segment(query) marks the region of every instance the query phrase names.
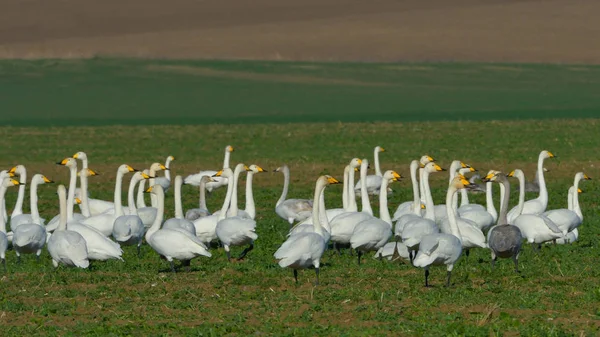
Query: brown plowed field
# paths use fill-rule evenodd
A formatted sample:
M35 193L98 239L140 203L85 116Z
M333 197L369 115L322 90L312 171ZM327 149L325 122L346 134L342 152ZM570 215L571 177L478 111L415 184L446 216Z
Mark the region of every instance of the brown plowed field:
M234 1L214 0L0 0L0 58L83 57L99 55L145 57L310 60L405 61L467 61L600 63L600 1L594 0L386 0L240 0Z

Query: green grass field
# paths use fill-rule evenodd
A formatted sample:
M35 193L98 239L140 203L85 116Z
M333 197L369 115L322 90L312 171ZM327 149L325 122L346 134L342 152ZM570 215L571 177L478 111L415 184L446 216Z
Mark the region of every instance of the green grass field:
M481 64L426 64L310 63L239 61L178 61L101 59L86 60L0 61L0 101L2 105L1 123L13 125L92 125L189 124L234 123L341 122L468 120L539 118L569 118L596 117L600 104L600 67L575 65Z
M325 173L341 178L343 168L352 157L372 158L372 148L378 144L387 149L381 156L382 168L398 170L406 179L392 185L391 212L401 202L413 198L408 175L408 162L426 153L435 157L444 168L457 158L482 170L522 168L531 180L539 151L547 148L559 157L546 161L550 209L566 207L566 191L577 171L584 171L594 179L600 177L600 161L597 156L599 119L544 119L540 117L591 117L600 103L593 93L598 86L597 67L506 65L394 65L209 62L118 61L116 60L12 62L1 62L2 111L12 111L0 117L4 124L29 125L0 127L0 169L24 163L30 177L39 171L59 183L68 184L67 169L53 163L80 150L88 152L91 167L102 174L89 182L93 198L111 199L116 167L124 162L140 169L173 154L173 173L185 176L200 169L219 168L225 145L233 145L232 163L258 164L269 171L286 162L292 170L291 197L311 197L316 177ZM53 268L47 251L39 264L29 255L18 266L13 250L7 253L9 272L1 276L0 318L5 334L110 335L267 335L597 335L600 330L600 274L597 263L600 235L598 212L600 189L595 181L582 182L580 200L585 218L578 243L562 246L547 246L537 255L526 245L521 256L521 275L514 274L511 261L501 260L492 273L487 250L473 250L468 260L463 257L454 269L452 288L443 287L445 268L431 268L431 288L423 288L423 271L404 264L368 259L359 267L354 256L324 253L320 286L313 287L314 271L300 271L299 284L295 286L291 270L281 270L271 255L285 239L288 225L273 212L284 180L280 174L268 172L254 177L258 236L256 247L243 262L228 263L222 248L213 248L213 257L192 260L192 272L169 273L167 263L145 244L142 258L136 258L134 247L125 247L124 262L93 263L89 270ZM56 185L40 186L40 212L48 219L57 214ZM435 203L443 202L448 178L442 174L431 177ZM341 186L328 187L327 207L341 207ZM122 126L63 126L85 124L185 124L189 121L206 125ZM197 204L197 189L185 186L184 210ZM217 190L209 199L209 210L218 210L225 191ZM374 121L380 118L390 122L350 123L307 123L311 121ZM172 192L167 193L167 218L173 215ZM16 189L7 191L9 210L14 204ZM440 119L465 119L475 117L484 121L428 121ZM490 121L520 116L530 121ZM57 119L50 120L42 110L55 112ZM187 67L203 68L200 76ZM479 194L471 201L484 203Z

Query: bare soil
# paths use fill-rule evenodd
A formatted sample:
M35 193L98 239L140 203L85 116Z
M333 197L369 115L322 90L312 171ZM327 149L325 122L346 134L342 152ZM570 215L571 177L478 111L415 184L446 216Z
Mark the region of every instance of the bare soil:
M99 56L125 56L129 57L351 61L469 61L504 62L600 63L600 19L600 2L593 0L432 0L425 1L403 0L314 0L292 1L270 0L235 1L211 0L107 0L103 1L85 0L4 0L0 17L0 58L74 58Z

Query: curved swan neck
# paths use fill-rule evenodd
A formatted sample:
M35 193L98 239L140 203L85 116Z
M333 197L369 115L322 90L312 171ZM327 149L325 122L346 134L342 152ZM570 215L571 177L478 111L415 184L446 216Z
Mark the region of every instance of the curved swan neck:
M539 178L539 194L538 198L543 205L544 205L544 210L547 206L548 200L548 196L543 169L544 155L541 153L538 159L538 163L537 167Z
M465 188L460 190L461 194L461 206L469 205L469 201L468 194Z
M342 200L343 208L346 212L348 209L348 197L347 192L349 176L350 167L348 164L344 169L343 183L342 192Z
M254 200L253 195L253 190L252 186L253 182L253 178L254 172L252 171L248 171L247 173L246 186L246 197L245 210L248 215L253 219L255 218L256 212Z
M144 179L140 181L138 189L137 196L136 204L137 208L142 208L146 207L144 193L145 189L146 179Z
M514 217L515 218L521 214L523 210L524 206L525 198L525 180L523 175L519 174L517 177L519 181L519 198L516 213Z
M114 198L115 218L120 216L123 215L122 204L122 199L121 192L123 175L125 175L119 171L117 171L116 179L115 183L114 196Z
M138 175L134 175L131 180L128 189L128 204L129 212L131 215L135 215L137 210L136 210L134 198L135 186L136 188L137 183L141 181L143 179L140 179Z
M68 218L67 211L68 210L66 197L65 194L64 185L61 189L60 187L58 191L59 199L59 222L58 226L56 230L58 231L62 231L66 230L66 226Z
M361 179L361 200L362 212L373 215L373 211L370 204L370 200L368 195L366 179L367 179L368 160L364 159L361 165L361 173L360 171ZM380 191L380 193L387 193L387 191Z
M241 169L239 169L240 165L238 165L234 171L233 180L233 191L231 197L229 209L229 213L226 215L233 217L238 215L238 188L239 178L241 171Z
M223 166L224 170L226 168L230 168L230 156L231 152L226 148L224 157Z
M83 169L80 173L80 177L81 199L81 212L84 217L90 217L91 215L90 209L89 206L89 202L87 193L88 187L88 181L86 173L84 173L84 170L87 171L87 169Z
M157 212L156 217L151 227L147 231L145 236L146 242L150 239L153 234L159 230L163 220L164 214L164 193L162 186L158 185L154 187L152 193L156 194L157 204L156 203Z
M290 179L290 173L289 168L285 164L281 169L282 174L283 172L284 178L284 185L282 193L279 199L276 204L276 207L286 200L287 195L289 187Z
M499 180L500 185L500 189L502 196L500 207L500 212L498 218L497 225L508 225L507 215L508 211L508 207L510 194L510 184L506 178Z
M2 180L0 180L1 185L0 186L0 206L2 209L2 211L4 211L5 203L4 204L6 189L7 191L7 187L5 186L4 185ZM3 216L0 216L0 232L7 234L6 227L6 222Z
M13 211L11 215L11 218L17 215L19 215L23 214L23 206L25 194L25 186L27 179L26 169L22 166L21 165L22 169L20 171L19 177L19 181L22 185L19 186L18 194L17 199L14 210Z
M410 172L413 191L413 212L418 215L422 214L421 213L421 205L420 194L419 187L420 189L419 183L417 179L417 172L419 168L419 164L417 160L412 160L410 167Z
M570 210L574 210L573 201L573 192L575 189L575 187L573 186L571 186L568 191L567 198L567 208Z
M201 180L199 188L199 208L202 209L207 209L206 202L206 182L202 180Z
M165 165L166 169L164 173L165 178L167 178L170 182L171 180L171 173L170 169L171 157L168 157L166 160Z
M32 179L30 189L30 203L31 215L34 222L34 223L41 224L41 221L39 213L38 204L38 196L37 191L39 183L40 182L36 179Z
M377 146L374 151L374 162L376 175L381 177L383 175L380 167L379 156L379 149Z
M392 219L391 219L388 207L388 202L387 193L383 192L386 191L389 184L388 180L384 178L382 178L380 189L379 199L380 205L380 219L384 221L390 225L391 228L392 224Z
M496 222L498 218L498 214L495 208L495 206L493 200L493 184L490 180L490 182L486 182L486 206L488 213L490 213ZM503 199L504 193L502 189L501 192L501 202Z
M218 217L218 221L225 219L227 216L227 211L229 207L231 201L233 190L234 180L233 182L233 177L229 177L231 178L228 178L228 182L226 196L224 201L220 212Z
M574 211L581 220L583 221L583 215L580 206L578 198L578 192L575 188L572 194L573 204L573 209Z
M174 188L175 210L175 218L179 219L183 219L184 217L182 203L181 194L181 190L183 181L181 177L182 176L176 176L174 183Z
M348 207L347 211L350 212L357 212L358 210L357 204L356 201L356 196L354 191L355 177L355 171L354 169L351 165L348 174L348 183L345 190L344 191L346 194Z
M312 212L314 232L322 236L323 234L323 227L322 227L319 215L320 203L320 196L324 189L326 185L320 178L317 182L314 195L313 202L313 208Z
M459 228L457 223L456 216L454 209L449 205L451 205L453 196L456 194L457 189L451 185L448 190L446 198L446 208L448 220L450 225L451 233L455 236L462 242L462 239Z
M149 182L149 186L151 186L155 185L155 179L157 170L155 168L151 167L148 174L150 177ZM156 207L157 199L156 195L151 193L150 196L151 205L152 207Z
M426 210L424 218L435 221L434 205L430 189L429 182L429 175L430 175L429 171L424 170L422 179L423 183L423 189L425 194L425 198ZM451 209L451 202L450 204L446 204L447 208L450 207Z
M426 204L426 194L423 179L424 168L419 168L418 171L419 175L419 179L420 197L420 202Z
M69 221L73 219L73 211L75 191L76 186L77 174L77 168L75 164L74 166L70 167L69 166L70 174L70 180L67 199L67 221Z
M327 215L326 210L324 192L325 194L325 189L323 189L320 194L319 201L319 216L321 224L321 225L326 231L330 233L331 229Z

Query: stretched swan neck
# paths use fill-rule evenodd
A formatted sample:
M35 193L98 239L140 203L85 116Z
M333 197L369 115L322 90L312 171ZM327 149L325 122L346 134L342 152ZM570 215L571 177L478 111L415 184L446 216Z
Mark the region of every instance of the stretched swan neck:
M170 182L171 180L171 173L170 169L171 157L168 157L166 160L165 165L166 169L164 174L166 179L167 178Z
M313 208L312 212L314 232L320 235L323 235L323 228L321 224L319 215L320 203L320 196L324 189L326 185L324 181L320 178L317 182L314 195L313 202Z
M89 207L89 202L87 193L88 187L87 169L82 169L82 171L80 171L80 175L81 207L81 211L82 215L86 217L90 217L91 213Z
M543 204L547 206L548 198L547 189L545 181L545 177L543 167L544 160L545 158L543 154L544 153L540 153L538 160L537 170L539 178L539 195L538 197Z
M146 233L145 237L147 242L151 237L151 236L159 230L163 220L164 214L164 191L160 185L156 185L152 187L152 193L156 195L157 202L156 206L157 210L156 218L155 218L153 223Z
M58 231L62 231L66 230L66 226L68 218L67 211L68 206L67 208L66 192L64 186L60 185L58 190L59 200L59 222L58 226L56 230Z
M281 172L283 173L284 177L284 185L282 193L278 201L277 202L276 206L278 206L283 202L285 201L288 192L290 180L290 173L289 169L287 165L283 165L285 166L281 167Z
M343 183L342 192L342 198L343 208L346 212L348 209L348 197L347 192L349 176L350 167L348 164L344 169Z
M38 196L37 191L39 183L39 179L32 179L30 189L30 205L31 215L35 223L41 224L40 223L40 217L38 207ZM0 214L2 213L1 211Z
M357 212L358 209L356 201L356 196L354 191L355 177L355 171L354 169L351 165L348 174L348 185L347 183L345 190L344 188L344 193L346 194L348 206L348 212Z
M380 208L379 213L380 211L380 219L385 222L392 226L392 219L391 219L388 207L388 202L387 193L383 193L386 191L389 184L388 180L384 177L381 182L380 192L379 196Z
M124 175L119 169L117 172L115 184L114 195L114 199L115 217L117 217L123 215L122 204L121 190L122 186L122 180Z
M253 188L252 188L254 172L252 171L248 171L247 175L246 184L246 197L245 210L248 215L253 219L255 218L256 213L254 200L253 195Z
M380 167L379 156L379 147L376 147L374 151L374 162L376 175L381 177L383 175Z
M229 147L228 145L225 149L224 159L223 164L223 169L228 168L230 168L230 158L231 152L229 151Z
M574 211L581 220L582 222L583 220L583 215L580 206L578 196L578 189L574 189L573 193L572 191L572 196L573 202L572 200L573 205L573 209Z
M510 194L510 184L507 179L499 179L499 184L502 197L500 207L500 212L498 218L497 225L508 225L508 221L507 217L509 200Z
M22 165L20 170L19 177L19 181L22 185L19 186L18 194L17 199L14 210L13 211L11 217L14 216L18 215L23 214L23 209L22 211L24 201L25 193L25 186L27 179L26 169Z
M323 189L320 194L319 201L319 216L321 224L321 225L326 231L330 233L331 231L328 218L327 215L325 203L325 197L324 192L325 194L325 189Z
M135 188L138 182L142 181L141 177L136 174L132 178L129 185L128 190L128 203L129 213L133 215L136 214L136 210L134 198Z
M573 193L575 189L575 187L573 186L571 186L568 191L567 198L567 208L570 210L574 210L573 201Z
M183 181L181 176L176 176L175 179L174 184L174 188L175 210L175 218L179 219L183 219L184 215L183 216L183 211L181 195L181 190Z
M363 159L361 166L361 170L360 174L361 178L361 198L362 212L373 215L373 211L370 204L370 200L368 195L366 179L367 179L368 161L367 159ZM387 193L387 191L380 191L380 193Z
M525 198L525 181L524 176L521 172L517 174L517 178L519 182L519 199L515 217L521 214L523 210L524 206Z
M493 183L491 182L486 182L486 205L487 211L494 217L492 218L497 218L498 216L493 200ZM502 191L501 189L501 199L502 197Z
M419 168L419 164L417 160L412 160L410 167L410 172L411 180L413 191L413 212L418 215L422 214L421 213L421 206L420 193L419 189L420 189L419 183L417 179L417 172Z
M199 208L207 210L206 201L206 182L205 180L201 180L199 188Z
M243 165L238 165L234 171L233 180L233 190L230 202L229 212L228 216L233 216L231 217L237 216L238 212L238 186L239 178L240 174L243 169Z
M451 205L453 197L456 193L458 189L451 184L448 189L446 200L446 208L448 220L450 225L451 233L455 236L462 242L462 239L456 218L455 212L453 208L448 205Z
M226 218L227 214L226 214L230 204L233 192L233 188L234 182L232 177L228 177L228 182L226 196L222 207L218 217L218 221L222 220Z
M0 180L0 207L2 212L4 212L5 208L5 204L4 199L5 201L5 195L7 188L4 184L4 180ZM6 227L6 222L1 212L0 214L0 232L7 234Z
M146 207L144 194L146 182L146 179L142 179L139 184L137 197L136 204L137 208L142 208Z
M420 202L427 204L426 203L426 195L423 178L424 173L424 169L423 168L419 168L418 170L419 176L419 180L420 198Z
M74 165L69 167L70 173L70 180L68 193L67 200L67 221L69 221L73 219L73 209L75 192L77 176L77 169L76 165Z
M434 205L430 189L429 182L429 178L430 172L426 170L424 170L422 179L423 183L423 189L425 194L425 198L426 210L424 218L435 221ZM447 208L451 207L451 202L450 204L446 203Z

